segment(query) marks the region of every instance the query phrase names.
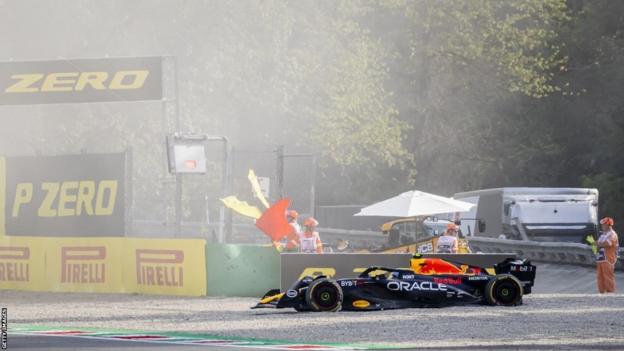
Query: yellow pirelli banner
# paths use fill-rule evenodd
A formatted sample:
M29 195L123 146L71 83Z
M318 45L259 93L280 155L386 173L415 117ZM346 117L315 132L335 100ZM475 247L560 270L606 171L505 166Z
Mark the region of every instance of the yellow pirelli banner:
M198 239L148 239L87 237L67 238L53 238L2 236L0 240L0 289L65 292L136 293L168 295L180 295L197 296L206 295L205 241Z
M151 294L174 295L186 295L197 296L206 295L205 241L197 239L143 239L125 238L123 259L124 273L123 281L127 289L134 292Z
M6 226L5 221L6 199L5 201L6 195L6 159L0 155L0 239L5 235L5 228Z
M28 290L33 291L44 291L48 289L45 271L45 246L47 240L40 238L16 237L9 237L5 236L0 238L0 289Z
M122 265L124 238L50 238L46 242L46 275L49 291L80 292L130 292L125 287L122 281Z

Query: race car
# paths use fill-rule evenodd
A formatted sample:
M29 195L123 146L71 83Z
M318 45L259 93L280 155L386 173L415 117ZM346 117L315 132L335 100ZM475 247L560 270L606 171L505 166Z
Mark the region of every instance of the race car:
M423 258L419 255L414 255L410 262L410 268L369 267L356 278L331 280L325 276L311 277L307 276L297 281L285 293L276 288L266 293L257 305L251 308L293 308L298 311L333 312L341 310L353 310L358 311L426 307L438 307L462 304L481 304L507 306L522 305L523 295L531 293L537 268L527 260L508 259L496 265L491 269L457 263L437 258Z

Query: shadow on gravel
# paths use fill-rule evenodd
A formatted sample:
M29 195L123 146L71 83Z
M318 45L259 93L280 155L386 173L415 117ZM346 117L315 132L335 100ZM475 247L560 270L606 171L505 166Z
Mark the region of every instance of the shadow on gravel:
M273 311L257 312L251 313L255 316L263 316L282 315L295 315L299 314L314 313L312 312L299 312L292 310L280 310L278 311Z

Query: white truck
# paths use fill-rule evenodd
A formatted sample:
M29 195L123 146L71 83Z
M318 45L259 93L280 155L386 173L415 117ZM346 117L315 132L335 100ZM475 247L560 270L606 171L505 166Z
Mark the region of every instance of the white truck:
M528 187L506 187L501 188L478 190L454 194L454 198L460 200L476 204L471 211L461 214L461 228L464 234L470 236L482 236L520 240L581 242L588 234L596 234L598 227L598 190L586 188L550 188Z

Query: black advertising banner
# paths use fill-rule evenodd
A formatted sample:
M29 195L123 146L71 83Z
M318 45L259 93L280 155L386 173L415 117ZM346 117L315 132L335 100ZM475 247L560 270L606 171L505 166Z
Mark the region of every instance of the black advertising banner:
M6 157L5 219L7 235L24 236L124 236L125 202L124 180L125 176L125 155L121 154L92 154L60 156Z
M325 254L313 254L281 253L280 258L281 273L280 282L282 291L286 291L295 281L306 276L310 276L325 275L334 279L357 277L362 271L371 266L396 267L401 267L408 268L410 265L411 254L368 254L343 253Z
M162 100L162 58L123 58L14 62L0 62L0 105L102 102L123 101Z
M371 266L394 268L409 268L412 254L382 254L366 253L360 254L350 253L314 254L281 253L280 258L281 274L280 283L282 291L286 291L294 282L306 276L325 275L334 279L349 278L356 277L367 268ZM454 262L488 268L509 258L515 258L516 254L501 253L499 254L422 254L427 258L440 258Z

